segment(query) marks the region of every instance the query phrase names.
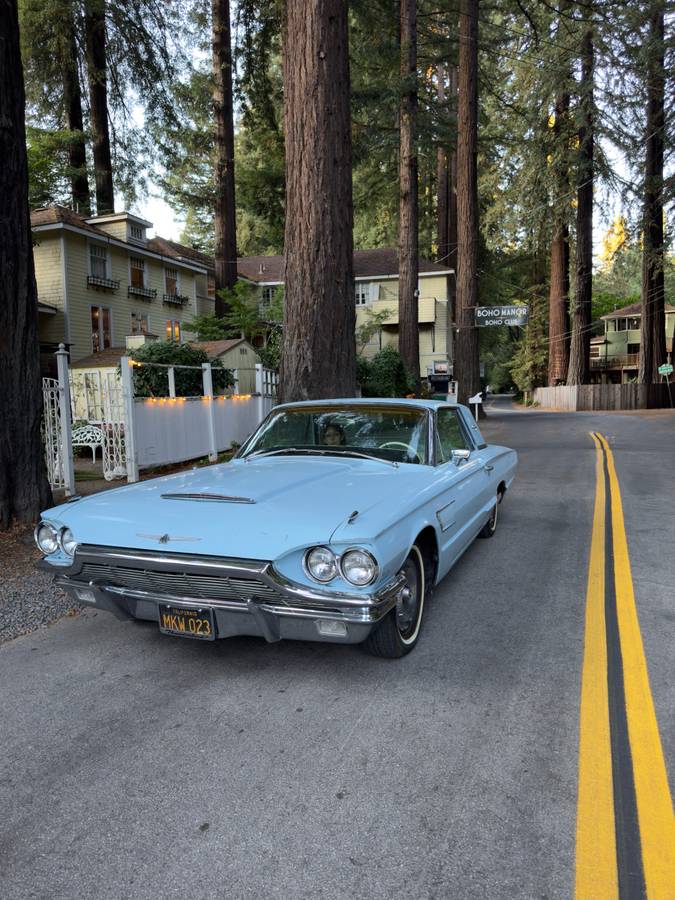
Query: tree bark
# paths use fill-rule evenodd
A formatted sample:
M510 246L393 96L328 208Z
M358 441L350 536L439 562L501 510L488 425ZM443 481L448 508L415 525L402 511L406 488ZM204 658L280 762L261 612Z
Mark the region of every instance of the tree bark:
M419 302L418 281L419 277L418 222L418 165L416 145L416 125L418 100L417 81L417 41L416 0L400 0L400 72L402 88L399 117L399 350L405 366L415 383L419 383L420 375L418 306Z
M286 151L285 290L284 331L281 366L280 392L284 401L354 395L356 388L355 354L355 308L352 230L353 222L347 0L287 0L284 30L283 62Z
M647 78L647 92L646 142L643 229L643 269L642 278L640 355L638 377L639 383L648 384L658 382L658 366L666 362L664 295L664 232L663 225L664 109L665 76L664 63L664 8L660 0L655 0L650 9Z
M228 311L228 304L218 293L223 289L232 290L237 280L237 261L235 185L234 176L234 143L230 9L229 0L212 0L212 33L213 99L215 123L215 203L214 216L215 238L215 272L216 290L215 313L222 318Z
M575 283L575 296L572 318L572 330L567 385L587 384L590 379L590 329L592 318L593 213L594 141L593 102L594 56L592 17L592 4L586 8L586 27L582 40L581 56L582 68L579 103L582 120L579 130L579 154L576 227L577 237Z
M39 360L37 293L34 273L28 199L28 176L25 127L25 98L16 0L0 0L0 158L4 162L0 168L0 333L0 417L3 425L0 434L0 529L6 529L13 520L24 523L36 521L40 510L51 504L51 496L47 480L41 436L42 397Z
M85 40L88 75L93 156L95 172L97 216L114 211L114 195L108 115L105 6L105 0L85 0Z
M566 218L568 175L567 150L567 122L569 114L569 93L564 82L556 99L553 129L555 162L554 167L553 189L556 194L553 204L553 229L551 245L551 264L549 303L549 352L548 375L549 386L565 384L569 363L570 333L569 304L569 231ZM561 3L561 10L567 7Z
M478 0L460 0L459 29L458 115L457 161L457 253L456 320L458 331L456 342L455 373L458 384L458 401L463 403L480 390L478 331L474 324L478 293L478 231L479 227L477 185L478 48Z
M448 248L448 213L449 191L449 164L447 148L445 142L440 140L437 150L436 206L437 214L437 234L436 238L437 250L437 258L439 262L447 262ZM446 66L443 62L436 67L437 85L437 96L439 109L443 115L446 107L446 92L445 88L446 72Z
M72 196L74 209L84 215L91 215L91 202L88 181L80 83L79 78L77 51L74 28L72 4L68 10L67 33L65 39L63 66L63 84L66 127L71 133L69 148L69 164Z

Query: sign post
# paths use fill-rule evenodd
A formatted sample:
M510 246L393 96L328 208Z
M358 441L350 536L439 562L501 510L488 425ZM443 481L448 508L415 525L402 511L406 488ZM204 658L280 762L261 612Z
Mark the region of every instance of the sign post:
M669 375L673 373L673 364L663 364L658 367L658 372L662 377L663 381L667 384L668 389L669 401L670 408L674 407L673 406L672 396L671 392Z

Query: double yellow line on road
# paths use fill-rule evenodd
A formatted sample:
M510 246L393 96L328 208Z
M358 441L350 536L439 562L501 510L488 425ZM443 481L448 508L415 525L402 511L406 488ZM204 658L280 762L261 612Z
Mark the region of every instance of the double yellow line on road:
M620 491L612 451L603 435L591 434L596 446L596 491L587 590L584 656L581 694L575 895L578 900L609 900L645 896L650 900L675 900L675 820L636 608Z

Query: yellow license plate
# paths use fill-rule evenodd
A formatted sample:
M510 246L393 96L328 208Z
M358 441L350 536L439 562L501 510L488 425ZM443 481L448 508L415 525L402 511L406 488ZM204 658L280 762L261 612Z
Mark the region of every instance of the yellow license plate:
M161 632L176 636L205 640L215 640L215 631L213 613L212 609L190 609L166 605L159 605L159 627Z

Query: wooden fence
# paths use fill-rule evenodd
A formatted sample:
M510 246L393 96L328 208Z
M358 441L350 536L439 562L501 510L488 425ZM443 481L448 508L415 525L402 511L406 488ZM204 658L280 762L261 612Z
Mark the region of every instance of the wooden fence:
M534 392L534 400L542 408L567 411L620 410L632 410L652 408L661 408L669 406L668 388L666 384L645 385L630 383L628 384L601 384L537 388ZM671 389L675 396L675 386L671 385Z

